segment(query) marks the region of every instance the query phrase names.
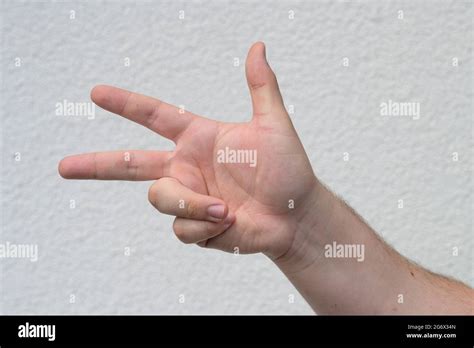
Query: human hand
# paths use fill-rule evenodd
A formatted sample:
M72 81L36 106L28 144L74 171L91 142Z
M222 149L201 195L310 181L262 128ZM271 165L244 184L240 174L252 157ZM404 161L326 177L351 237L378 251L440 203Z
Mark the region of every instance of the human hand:
M263 43L256 43L249 50L246 65L246 73L253 106L253 116L250 122L240 123L224 123L201 117L155 99L109 86L96 86L91 93L91 98L98 106L136 122L175 142L176 146L173 152L151 151L129 151L103 152L70 156L60 161L59 170L62 177L69 179L138 180L156 180L149 190L149 200L160 212L177 216L173 226L175 233L181 241L230 252L249 253L263 252L271 258L276 259L294 249L298 227L310 212L305 204L313 196L319 185L300 141L285 109L276 78L267 62ZM236 159L247 163L228 163L233 160L227 155L239 150L241 157Z

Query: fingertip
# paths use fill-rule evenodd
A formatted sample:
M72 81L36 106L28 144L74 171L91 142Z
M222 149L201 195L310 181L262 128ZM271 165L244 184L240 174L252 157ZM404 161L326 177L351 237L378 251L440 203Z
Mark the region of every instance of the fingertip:
M266 57L266 48L265 44L261 41L257 41L259 42L254 43L249 50L248 54L247 65L252 64L264 63L264 64L268 65L268 63Z
M69 175L66 162L66 158L64 158L59 162L58 167L58 172L59 174L62 178L67 179L69 178Z
M230 212L230 210L228 206L224 201L223 204L225 209L224 212L224 219L225 219L229 216Z
M235 222L236 218L236 216L233 212L229 211L227 215L223 221L224 226L228 227L229 226Z
M110 87L106 85L97 85L92 88L90 93L90 97L93 102L98 105L103 104L104 102L107 98L107 89Z
M91 175L87 171L87 165L84 161L84 156L78 155L71 155L73 156L68 156L62 159L59 163L58 167L58 171L61 177L65 179L81 179L89 177Z
M257 41L251 46L250 51L257 50L262 53L265 54L266 48L265 43L262 41Z

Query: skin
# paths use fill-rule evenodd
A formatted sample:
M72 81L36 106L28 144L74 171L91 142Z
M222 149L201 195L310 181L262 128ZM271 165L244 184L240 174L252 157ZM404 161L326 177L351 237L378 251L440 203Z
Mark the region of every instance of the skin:
M407 260L385 244L369 226L349 207L326 188L315 176L307 156L284 106L276 78L267 61L264 43L258 42L250 48L246 63L246 75L252 100L253 114L250 123L223 123L202 117L155 99L109 86L96 86L91 93L91 98L98 106L138 123L173 141L176 145L173 152L131 150L77 155L67 157L59 163L59 174L68 179L130 180L155 180L149 191L148 200L159 212L176 216L173 228L177 237L184 243L194 243L202 247L242 253L264 253L279 267L317 313L437 313L473 313L473 290L461 283L429 272ZM364 261L325 257L324 246L333 243L363 244L366 248ZM218 150L231 149L257 150L257 164L254 168L247 163L218 163Z

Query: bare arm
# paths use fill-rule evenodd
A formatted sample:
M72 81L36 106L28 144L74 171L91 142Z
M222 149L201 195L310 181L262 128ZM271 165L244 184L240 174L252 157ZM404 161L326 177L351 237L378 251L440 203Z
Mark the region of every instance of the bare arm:
M432 273L409 261L385 243L353 210L321 184L317 184L307 204L307 208L295 237L294 246L285 254L274 261L317 313L329 314L473 314L474 291L463 283Z

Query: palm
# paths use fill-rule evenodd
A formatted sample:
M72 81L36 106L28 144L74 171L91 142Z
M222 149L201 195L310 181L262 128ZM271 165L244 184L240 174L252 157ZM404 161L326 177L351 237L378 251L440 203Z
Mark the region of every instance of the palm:
M286 226L288 219L283 219L293 207L291 202L299 202L306 194L307 181L312 180L312 170L297 136L292 127L288 127L281 132L270 127L263 127L254 122L237 124L221 123L203 120L190 126L180 138L170 163L167 175L177 178L184 184L198 192L220 198L226 202L237 217L235 226L226 233L214 239L214 246L220 249L231 251L237 246L242 253L251 253L264 250L270 245L274 245L276 241L282 241L282 249L290 236L291 227ZM247 163L218 163L217 158L218 151L226 148L233 149L251 149L256 150L258 166L252 167Z
M178 236L176 224L180 224L179 230L184 230L180 239L223 250L249 253L262 251L276 257L289 249L297 220L299 206L308 194L307 190L315 179L307 157L283 105L276 80L266 61L263 44L256 44L251 48L247 61L247 78L251 92L254 115L250 123L224 123L197 116L155 99L108 86L98 86L91 92L94 102L105 109L123 116L147 127L177 143L174 152L148 151L116 152L89 154L74 156L62 161L59 169L62 177L79 179L134 180L157 180L150 189L149 200L162 212L178 216L174 228ZM256 156L256 166L249 163L231 163L219 160L219 152L227 149L251 151ZM219 225L213 217L206 216L200 206L209 208L213 203L208 200L219 200L219 207L228 206L221 213L229 216ZM180 194L188 199L187 215L175 207Z

